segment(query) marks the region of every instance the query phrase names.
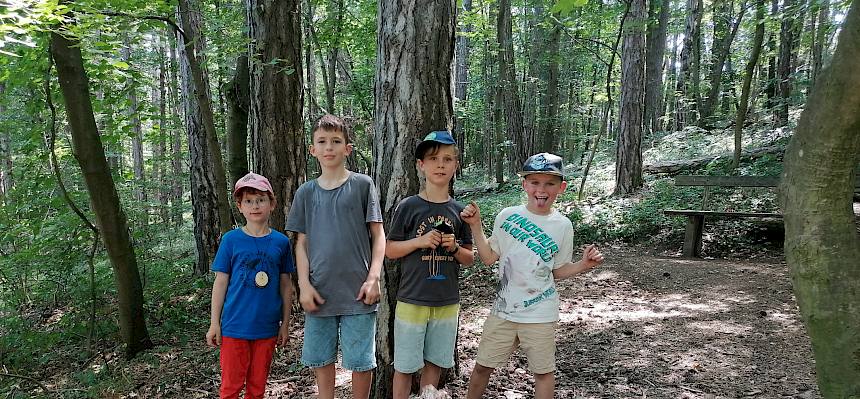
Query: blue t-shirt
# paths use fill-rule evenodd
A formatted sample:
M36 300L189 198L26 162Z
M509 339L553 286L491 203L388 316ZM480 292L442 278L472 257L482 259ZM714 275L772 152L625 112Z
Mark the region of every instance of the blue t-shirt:
M281 274L291 273L295 271L290 241L283 233L273 230L268 235L261 237L248 236L240 227L224 234L212 266L213 271L226 273L230 276L221 317L221 331L223 336L249 340L269 338L277 335L282 315L282 299L279 291ZM265 272L269 281L261 288L255 281L258 272Z

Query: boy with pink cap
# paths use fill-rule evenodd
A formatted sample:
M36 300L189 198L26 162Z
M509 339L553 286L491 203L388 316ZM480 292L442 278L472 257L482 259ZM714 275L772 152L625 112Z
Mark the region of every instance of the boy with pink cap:
M269 217L277 204L270 182L259 174L249 173L236 182L233 195L239 210L246 219L246 225L223 234L212 268L215 273L211 304L211 324L206 336L207 345L220 348L220 362L222 374L220 398L237 398L244 385L246 398L263 398L275 346L285 346L288 341L288 328L291 308L292 288L289 274L295 271L289 238L269 227Z

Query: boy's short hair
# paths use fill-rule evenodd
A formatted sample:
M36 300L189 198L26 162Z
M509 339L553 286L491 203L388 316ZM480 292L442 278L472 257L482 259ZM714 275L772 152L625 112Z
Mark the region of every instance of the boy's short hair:
M245 193L260 194L266 193L270 200L274 200L275 198L272 186L268 179L261 175L251 172L250 172L235 182L233 194L234 199L238 202L241 201Z
M524 163L522 168L518 175L524 178L529 175L534 174L545 174L557 176L564 180L563 169L563 161L560 156L553 154L544 152L530 156Z
M342 133L347 144L353 143L352 141L347 123L342 118L329 114L325 114L315 121L312 127L312 139L316 131L321 129L329 131L340 132Z
M446 130L441 130L439 131L434 131L430 133L416 146L415 153L416 159L421 160L428 154L435 154L442 145L454 145L456 150L456 142L452 136L451 133Z

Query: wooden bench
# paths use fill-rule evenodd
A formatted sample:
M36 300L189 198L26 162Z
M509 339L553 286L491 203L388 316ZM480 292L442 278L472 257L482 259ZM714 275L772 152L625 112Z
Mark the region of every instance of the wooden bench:
M663 210L665 215L676 216L687 216L683 253L683 257L699 257L702 245L702 234L704 226L705 218L748 218L781 219L783 214L774 212L728 212L707 210L711 187L757 187L772 188L777 186L779 182L779 176L705 176L693 175L689 176L676 176L674 181L676 186L697 186L704 187L702 210L686 209L682 210L672 209Z

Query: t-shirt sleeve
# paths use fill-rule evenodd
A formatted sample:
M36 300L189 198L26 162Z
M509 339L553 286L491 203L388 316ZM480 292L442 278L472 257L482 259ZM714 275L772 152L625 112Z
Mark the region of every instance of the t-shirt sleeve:
M306 233L306 216L305 199L308 189L305 183L299 187L292 202L286 225L284 230L300 233Z
M413 238L406 235L409 227L407 224L408 219L406 215L408 206L404 205L407 200L402 200L395 209L387 234L387 238L394 241L404 241Z
M565 216L565 221L567 224L562 240L558 245L560 246L559 251L554 257L554 264L553 268L556 269L560 267L567 262L572 261L573 253L573 229L569 220Z
M369 223L374 222L383 222L382 214L379 202L379 198L376 187L372 180L368 176L367 180L368 180L369 187L367 191L366 205L366 219L365 221Z
M211 270L217 272L222 272L230 275L232 271L232 255L233 251L232 246L232 240L229 234L225 233L222 237L220 244L216 253L216 255L211 267Z
M281 254L283 254L279 263L280 274L290 273L294 273L296 271L293 257L292 252L292 247L289 238L285 237L283 242L284 248Z

